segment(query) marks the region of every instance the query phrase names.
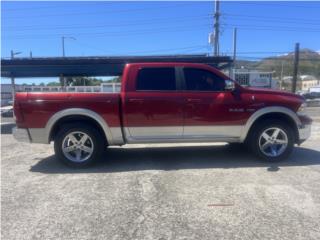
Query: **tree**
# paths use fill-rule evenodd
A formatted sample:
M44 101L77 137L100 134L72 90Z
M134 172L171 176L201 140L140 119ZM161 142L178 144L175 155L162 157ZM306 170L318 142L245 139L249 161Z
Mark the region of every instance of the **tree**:
M77 77L64 77L65 81L67 86L100 86L104 81L101 79L93 77L79 76ZM105 82L110 82L114 83L121 82L121 77L114 77L109 80ZM52 82L48 83L48 86L59 86L59 83L55 82ZM60 82L61 86L63 86L63 82Z
M102 80L92 77L67 77L66 80L67 85L70 86L99 86L102 82Z
M51 82L47 83L47 86L60 86L60 83L58 82Z
M121 76L117 76L115 77L114 77L111 79L106 82L116 83L120 83L121 81Z

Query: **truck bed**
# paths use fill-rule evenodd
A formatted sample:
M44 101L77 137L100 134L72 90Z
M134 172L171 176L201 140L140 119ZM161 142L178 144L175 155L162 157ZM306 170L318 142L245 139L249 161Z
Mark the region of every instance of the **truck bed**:
M33 92L31 93L17 93L15 105L21 110L16 113L18 127L23 127L28 126L28 128L44 128L51 117L56 113L65 109L75 108L88 109L100 115L108 125L110 128L115 127L121 127L120 120L119 104L120 104L120 93L78 93L62 92L53 93ZM19 119L19 112L23 114Z

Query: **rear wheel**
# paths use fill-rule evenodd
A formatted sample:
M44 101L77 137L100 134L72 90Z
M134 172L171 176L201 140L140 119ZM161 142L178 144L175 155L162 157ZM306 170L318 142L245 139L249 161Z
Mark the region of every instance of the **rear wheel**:
M74 167L82 167L87 166L91 164L97 160L103 149L105 147L103 143L101 134L92 126L87 125L83 124L78 124L74 125L67 125L63 126L59 132L58 132L54 142L54 147L56 155L60 161L69 166Z
M284 123L280 121L273 120L269 120L260 123L254 128L250 137L249 145L253 152L259 157L269 161L279 161L288 158L293 149L294 143L294 138L293 129L292 129Z

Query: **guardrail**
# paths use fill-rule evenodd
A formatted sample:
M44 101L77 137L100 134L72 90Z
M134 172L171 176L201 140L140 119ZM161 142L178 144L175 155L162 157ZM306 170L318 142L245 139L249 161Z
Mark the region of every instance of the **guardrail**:
M121 83L104 83L99 86L69 86L65 87L57 86L20 86L20 89L17 90L20 92L120 92L121 87Z

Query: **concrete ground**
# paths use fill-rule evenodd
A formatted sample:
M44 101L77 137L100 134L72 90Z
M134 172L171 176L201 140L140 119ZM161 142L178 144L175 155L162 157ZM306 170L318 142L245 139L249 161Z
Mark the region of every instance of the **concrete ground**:
M232 150L226 145L209 144L185 145L153 145L147 148L143 145L109 149L101 162L89 169L75 170L66 167L57 162L53 154L52 146L18 143L12 138L10 121L1 125L2 154L1 175L1 233L2 239L126 239L211 239L320 239L320 121L316 120L312 130L312 137L300 147L296 147L290 159L274 165L257 160L244 150ZM320 115L319 110L313 109L311 114L316 118Z

